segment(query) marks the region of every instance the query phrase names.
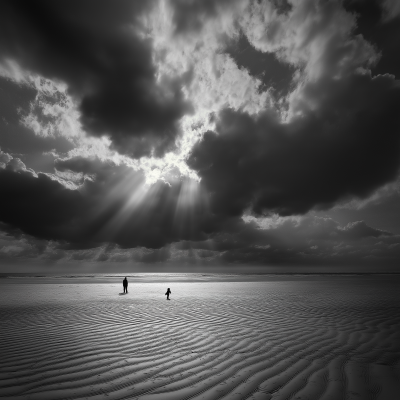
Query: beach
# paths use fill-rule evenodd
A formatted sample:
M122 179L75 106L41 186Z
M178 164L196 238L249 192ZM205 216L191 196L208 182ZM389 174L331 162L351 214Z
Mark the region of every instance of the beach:
M189 399L309 399L396 399L400 392L400 300L398 276L285 277L240 279L223 278L166 279L159 277L137 279L129 277L128 294L123 295L122 278L40 278L0 279L0 316L1 320L0 345L0 398L25 399L139 399L143 400L162 399L172 400ZM168 286L171 290L170 302L165 299Z

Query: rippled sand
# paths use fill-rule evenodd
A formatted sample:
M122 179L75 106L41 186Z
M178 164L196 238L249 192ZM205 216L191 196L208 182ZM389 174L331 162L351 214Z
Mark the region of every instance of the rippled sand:
M1 320L0 353L0 397L18 399L172 399L393 399L400 398L400 306L399 285L394 281L385 279L367 280L356 278L336 280L253 282L206 282L130 283L128 295L120 295L122 284L0 284L0 316ZM172 289L171 301L166 301L164 294L168 286Z

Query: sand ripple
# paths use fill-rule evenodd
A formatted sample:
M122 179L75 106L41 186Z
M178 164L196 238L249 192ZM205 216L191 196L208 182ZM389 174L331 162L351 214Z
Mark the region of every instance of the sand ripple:
M50 285L27 285L22 288L25 296L16 296L15 288L2 287L0 349L0 397L16 399L163 399L167 400L194 399L322 399L396 399L400 390L400 301L396 284L386 284L381 288L371 283L357 286L350 282L274 282L232 283L170 283L173 293L169 303L163 296L164 287L139 285L126 296L118 296L119 286L101 285L88 291L88 285L67 285L55 288Z

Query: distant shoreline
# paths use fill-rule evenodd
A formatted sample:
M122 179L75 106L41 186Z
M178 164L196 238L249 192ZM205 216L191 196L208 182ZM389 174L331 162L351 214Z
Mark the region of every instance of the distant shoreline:
M41 274L19 273L0 273L0 284L34 284L45 283L98 284L119 283L126 275L130 284L140 283L177 282L226 282L291 281L306 280L315 281L322 280L355 279L357 278L365 280L376 279L380 280L393 279L400 277L400 273L333 273L251 273L241 274L219 273L214 274L190 273L159 273L109 274Z

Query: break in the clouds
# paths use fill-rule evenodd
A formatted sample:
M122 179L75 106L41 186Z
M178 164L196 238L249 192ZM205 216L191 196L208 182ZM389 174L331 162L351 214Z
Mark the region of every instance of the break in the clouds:
M396 51L400 38L400 8L392 1L181 1L84 1L2 1L0 7L0 183L1 259L10 265L17 262L121 264L128 265L172 264L185 266L252 265L264 266L303 265L395 266L398 254L400 227L396 224L400 157L400 71Z

